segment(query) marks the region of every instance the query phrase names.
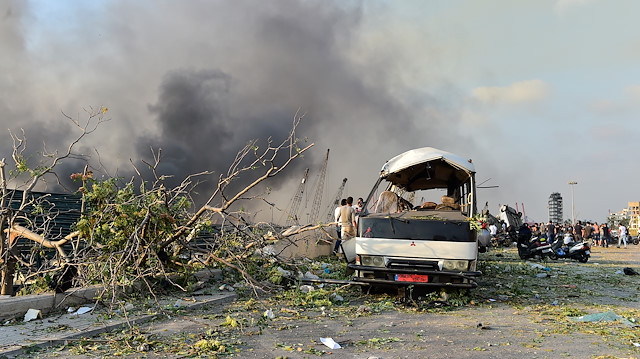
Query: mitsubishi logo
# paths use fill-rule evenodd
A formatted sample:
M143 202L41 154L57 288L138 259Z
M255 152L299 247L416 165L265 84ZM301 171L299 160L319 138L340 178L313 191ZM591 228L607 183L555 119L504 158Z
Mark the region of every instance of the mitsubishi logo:
M411 246L416 246L415 242L413 240L410 245Z

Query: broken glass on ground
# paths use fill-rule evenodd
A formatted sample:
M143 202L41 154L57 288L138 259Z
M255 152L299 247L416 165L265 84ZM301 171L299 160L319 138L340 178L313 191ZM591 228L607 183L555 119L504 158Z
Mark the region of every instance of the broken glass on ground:
M608 312L590 314L577 317L570 317L573 321L580 322L607 322L618 321L627 326L634 326L634 323L619 315L612 311L606 311Z

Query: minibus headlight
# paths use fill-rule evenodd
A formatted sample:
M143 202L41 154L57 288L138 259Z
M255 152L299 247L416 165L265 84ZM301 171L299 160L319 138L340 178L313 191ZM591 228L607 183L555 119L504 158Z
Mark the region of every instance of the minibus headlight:
M382 256L371 256L361 255L360 258L362 265L366 266L383 267L385 266L384 257Z
M443 265L443 270L454 271L464 271L468 270L469 265L469 261L463 260L444 260Z

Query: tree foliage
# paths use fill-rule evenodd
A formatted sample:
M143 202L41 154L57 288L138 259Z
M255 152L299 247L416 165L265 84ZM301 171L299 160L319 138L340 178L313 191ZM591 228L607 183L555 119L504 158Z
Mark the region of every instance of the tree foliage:
M81 132L63 155L50 154L44 157L50 161L30 167L23 148L26 137L14 139L14 176L23 176L26 190L18 211L9 211L10 215L2 217L3 233L8 234L3 240L2 253L3 287L9 289L17 269L37 279L48 273L73 273L75 285L101 284L103 290L101 298L115 304L120 294L132 288L145 289L153 295L159 282L185 290L185 278L196 269L213 265L221 266L244 278L255 292L267 289L269 284L262 280L273 276L273 269L264 270L280 260L276 255L254 257L255 252L271 240L284 238L269 224L258 225L246 222L242 214L244 208L237 203L241 201L265 201L258 189L260 184L278 175L295 160L303 155L314 144L304 144L296 136L296 128L304 115L295 114L289 135L281 142L275 143L269 138L264 146L259 146L257 140L251 141L240 149L227 171L217 174L217 183L209 193L199 194L205 200L203 205L194 208L193 196L202 178L209 179L216 174L208 170L193 174L171 174L186 176L177 186L170 186L166 176L157 173L162 157L162 150L152 151L153 161L144 163L143 170L131 163L137 175L126 182L123 178L97 177L95 170L86 165L83 170L71 175L82 198L81 216L70 233L61 238L55 238L42 226L19 218L30 218L24 213L28 203L32 211L41 212L52 222L57 214L49 212L29 195L32 188L48 174L56 178L55 168L63 160L73 155L73 148L81 139L95 130L106 112L101 109L90 113L89 120L82 126L79 121L74 121ZM34 249L55 249L56 257L45 265L35 265L33 260L19 268L17 264L25 256L15 245L19 238L30 240ZM242 176L250 179L249 185L241 186L230 186ZM322 226L304 228L292 234ZM2 207L7 212L9 207L3 202ZM6 190L7 182L3 176L3 185ZM12 213L22 213L21 217Z

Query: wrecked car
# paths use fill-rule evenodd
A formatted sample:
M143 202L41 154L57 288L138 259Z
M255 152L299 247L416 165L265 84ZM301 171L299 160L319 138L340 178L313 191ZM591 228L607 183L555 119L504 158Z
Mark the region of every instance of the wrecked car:
M429 147L424 147L405 152L387 161L382 168L379 177L364 204L365 210L359 215L356 237L342 243L349 268L355 272L352 280L374 286L410 286L472 288L477 286L475 278L482 274L476 268L478 248L477 233L470 220L476 213L476 194L475 169L471 161L455 154Z

